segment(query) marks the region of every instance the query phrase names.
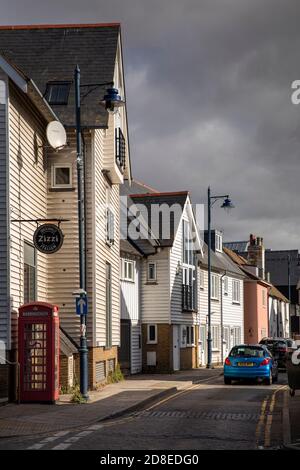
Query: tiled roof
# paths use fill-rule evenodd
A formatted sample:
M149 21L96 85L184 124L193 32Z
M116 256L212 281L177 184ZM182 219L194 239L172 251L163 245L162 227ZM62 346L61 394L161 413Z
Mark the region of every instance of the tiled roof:
M285 302L289 302L289 300L273 285L272 284L269 293L270 296L277 298Z
M241 256L225 246L223 246L223 251L237 264L241 266L243 265L247 265L248 263L246 259Z
M73 81L75 66L79 65L81 72L81 84L109 82L113 80L118 40L120 32L120 24L115 24L57 25L15 26L0 27L0 52L28 77L34 81L43 95L46 90L46 86L49 81ZM82 99L82 106L81 113L82 127L106 127L108 118L106 111L99 103L105 92L105 87L96 88ZM74 106L74 87L71 86L68 105L56 105L51 107L65 126L74 126L75 119Z
M142 214L145 220L148 220L149 227L159 242L160 246L172 246L174 241L175 234L176 234L179 222L181 219L181 214L186 202L188 195L188 191L183 191L181 192L151 193L137 194L132 194L128 197L134 204L138 204L143 207L145 214ZM170 230L169 237L165 238L162 233L162 226L160 222L158 226L154 226L154 222L152 219L152 212L151 207L156 204L159 205L165 205L180 209L180 219L179 217L179 212L176 218L177 212L170 211Z

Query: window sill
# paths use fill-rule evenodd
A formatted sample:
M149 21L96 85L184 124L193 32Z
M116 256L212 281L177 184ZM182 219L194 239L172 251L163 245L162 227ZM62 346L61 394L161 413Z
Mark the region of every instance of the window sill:
M156 281L149 281L149 280L145 282L145 285L156 285L159 283Z
M235 305L241 305L241 303L237 301L232 301L232 304Z
M63 188L57 187L50 187L49 189L48 187L48 192L74 192L75 190L75 188L73 187L64 187L66 188L62 187Z
M125 282L133 284L135 283L135 280L129 279L123 279L121 278L122 281Z
M158 344L157 341L147 341L147 343L145 344L150 345L157 345Z
M211 298L212 301L219 302L219 299L217 298Z

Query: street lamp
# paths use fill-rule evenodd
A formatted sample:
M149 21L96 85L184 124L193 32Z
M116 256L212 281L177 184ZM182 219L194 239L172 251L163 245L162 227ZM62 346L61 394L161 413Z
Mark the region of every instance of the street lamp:
M220 207L229 212L234 206L228 195L218 196L212 196L210 187L208 187L207 195L208 215L208 324L207 347L208 351L207 356L207 368L212 368L212 346L211 323L211 209L215 202L220 199L223 199L223 203Z
M80 70L77 64L74 73L75 95L76 131L77 165L78 212L78 224L79 246L79 271L80 285L79 287L80 295L87 303L86 294L86 268L85 245L85 230L84 195L84 159L82 149L81 118L81 108L80 89L84 87L90 88L86 95L95 88L103 86L112 86L113 82L80 85ZM86 400L88 397L88 353L86 333L86 314L80 314L80 345L79 349L80 359L80 392ZM114 112L116 108L124 105L124 101L121 98L116 88L108 88L107 92L100 104L105 104L105 109L110 112Z

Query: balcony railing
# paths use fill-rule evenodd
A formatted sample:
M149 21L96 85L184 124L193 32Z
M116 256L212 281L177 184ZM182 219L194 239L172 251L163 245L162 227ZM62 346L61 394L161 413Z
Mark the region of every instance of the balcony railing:
M116 162L121 172L123 173L125 169L126 151L126 144L124 136L120 128L116 128L115 131L115 138L116 158Z
M182 287L182 310L185 311L196 311L196 307L195 294L193 289L192 286L183 284Z

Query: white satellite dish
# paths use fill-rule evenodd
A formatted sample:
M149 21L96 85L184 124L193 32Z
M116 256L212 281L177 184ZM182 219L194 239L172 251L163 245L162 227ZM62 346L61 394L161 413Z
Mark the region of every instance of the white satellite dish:
M67 138L65 129L63 125L58 121L52 121L47 125L46 132L47 139L49 144L53 149L57 150L65 146L67 142Z

